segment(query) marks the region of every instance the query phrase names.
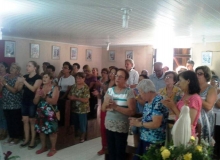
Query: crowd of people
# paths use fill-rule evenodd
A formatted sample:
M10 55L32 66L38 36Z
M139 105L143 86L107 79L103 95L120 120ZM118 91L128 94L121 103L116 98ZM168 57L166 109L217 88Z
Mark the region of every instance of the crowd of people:
M39 65L34 61L29 61L26 67L27 75L21 75L21 68L17 63L13 63L9 66L4 62L0 62L0 140L8 138L5 143L16 144L23 138L20 147L26 147L33 150L36 146L35 139L38 132L41 142L41 149L37 150L36 155L48 151L46 140L46 135L49 135L51 146L47 156L53 156L56 152L56 145L58 126L63 125L65 117L64 110L65 100L71 100L71 123L74 127L74 131L80 138L81 143L85 142L86 136L88 119L97 118L97 111L98 99L101 99L100 127L102 149L96 154L103 155L108 151L110 160L124 160L126 155L127 138L131 131L137 139L138 144L136 154L133 159L138 160L138 155L142 155L147 152L146 148L153 144L160 146L164 144L168 135L166 128L169 116L177 120L184 105L188 105L190 109L191 127L191 133L194 137L198 134L196 128L199 123L202 128L201 133L201 137L208 140L209 144L214 144L214 139L219 144L218 138L214 137L215 113L220 114L220 103L219 78L206 66L199 66L194 70L194 63L191 59L187 62L186 67L181 66L175 71L169 70L168 66L163 66L162 62L155 62L153 68L153 73L149 75L149 72L144 68L140 74L135 69L135 64L133 59L125 59L125 68L117 68L117 66L111 66L108 68L102 68L100 77L97 68L92 68L88 65L83 66L83 72L79 72L80 68L80 64L76 63L72 65L68 62L64 62L62 69L57 77L55 77L55 67L48 62L44 62L42 66L43 72L39 74Z

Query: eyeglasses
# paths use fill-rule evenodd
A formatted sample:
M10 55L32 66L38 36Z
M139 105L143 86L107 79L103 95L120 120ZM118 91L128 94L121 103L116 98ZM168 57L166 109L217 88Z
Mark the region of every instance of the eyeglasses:
M101 74L108 74L105 72L101 72Z
M108 74L112 75L115 75L115 72L111 72Z
M163 79L170 79L174 77L171 76L167 76Z
M125 78L125 77L117 75L115 75L115 78L119 78L120 79Z
M162 72L162 70L154 70L156 74L157 73Z
M201 72L195 73L198 75L196 76L201 76L205 74Z

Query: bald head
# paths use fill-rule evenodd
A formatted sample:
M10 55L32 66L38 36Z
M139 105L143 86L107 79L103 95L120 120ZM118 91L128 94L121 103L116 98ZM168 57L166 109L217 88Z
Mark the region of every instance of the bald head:
M160 78L163 74L163 67L162 69L163 63L161 62L155 62L154 65L154 71L157 77Z

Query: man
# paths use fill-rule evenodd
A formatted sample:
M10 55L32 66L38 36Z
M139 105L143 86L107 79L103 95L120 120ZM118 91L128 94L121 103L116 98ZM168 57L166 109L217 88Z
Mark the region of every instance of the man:
M164 74L162 66L163 66L162 62L155 62L154 65L154 72L153 74L149 76L149 78L154 84L157 92L160 90L158 89L164 88L166 85L164 79Z
M188 60L186 64L187 71L188 70L194 71L193 66L194 68L194 61L190 60Z
M164 66L163 69L163 73L164 73L169 70L169 67L168 66Z
M74 63L73 66L72 76L74 76L76 78L75 76L78 72L80 68L80 65L78 63Z
M134 62L134 60L129 58L125 60L125 67L129 74L129 79L127 81L127 87L131 88L135 88L138 83L139 77L139 75L137 71L133 69L135 65Z

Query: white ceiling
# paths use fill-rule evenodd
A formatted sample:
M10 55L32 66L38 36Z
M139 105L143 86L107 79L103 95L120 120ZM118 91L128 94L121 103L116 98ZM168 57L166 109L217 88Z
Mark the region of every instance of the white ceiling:
M125 45L148 44L154 44L159 41L164 42L171 40L172 43L181 41L186 42L202 43L203 41L208 42L213 42L220 41L220 0L0 0L0 26L2 26L3 37L8 36L54 41L84 45L101 46L106 45L106 42L111 42L111 45ZM127 29L122 28L122 15L121 8L123 7L133 8L130 14L129 24Z

